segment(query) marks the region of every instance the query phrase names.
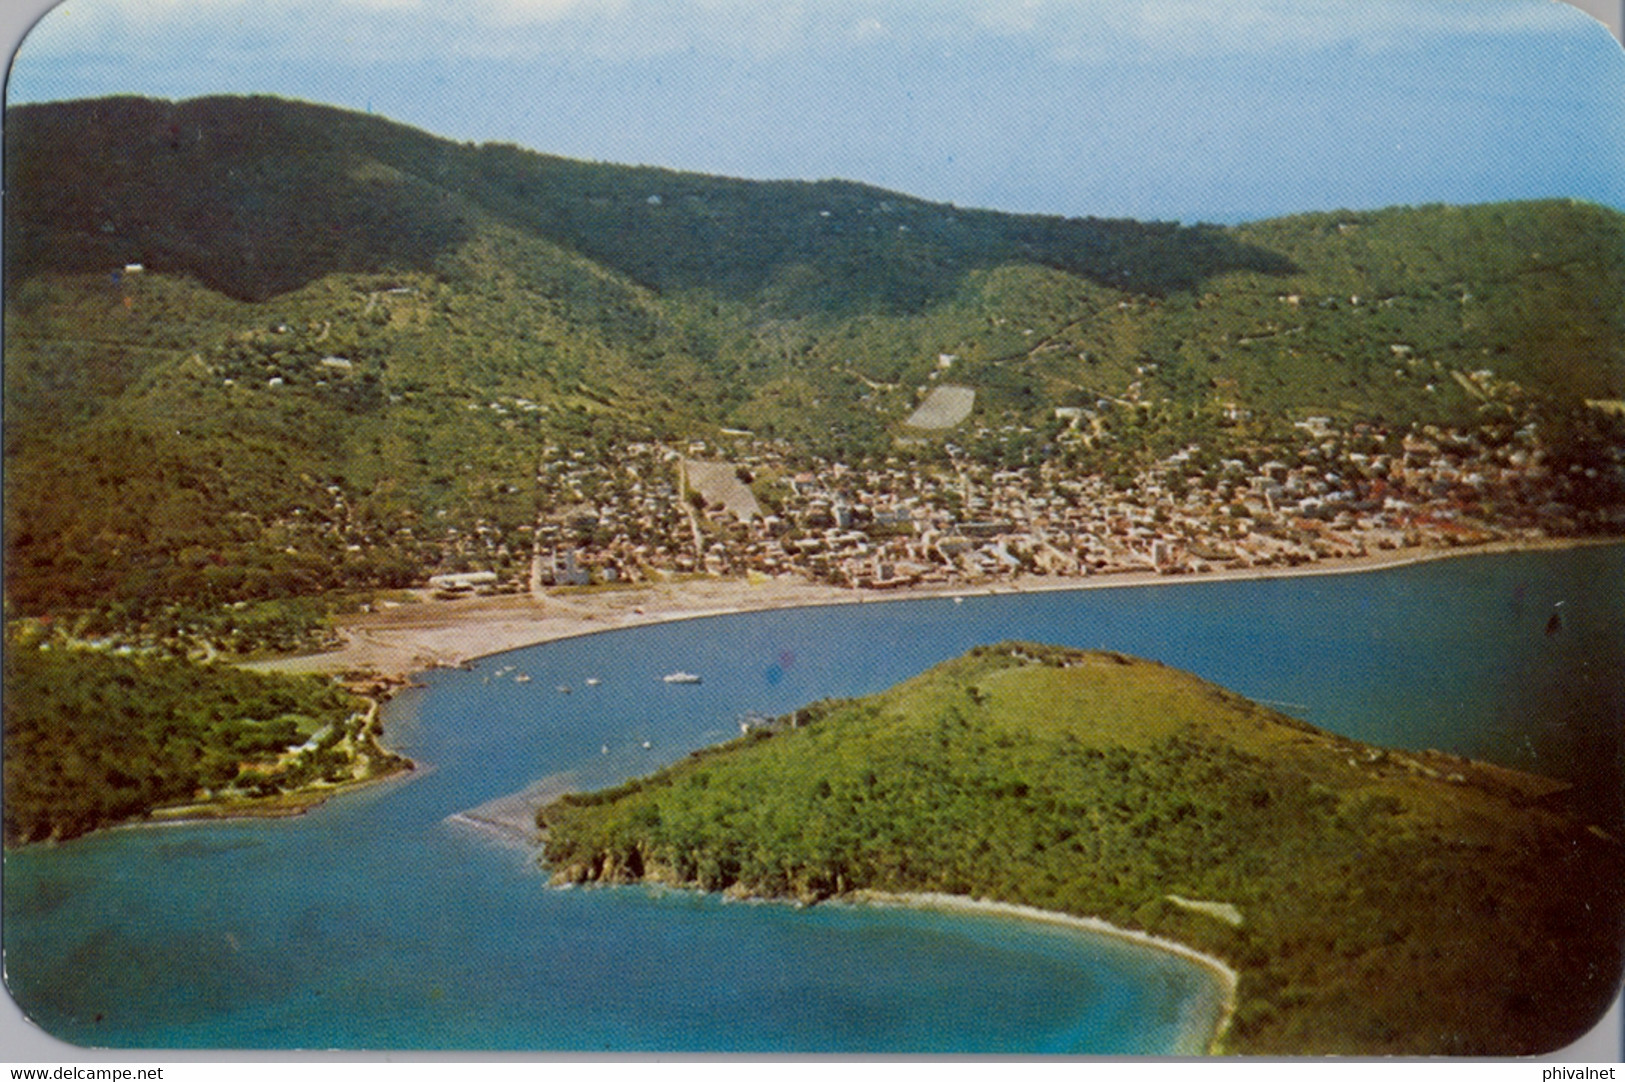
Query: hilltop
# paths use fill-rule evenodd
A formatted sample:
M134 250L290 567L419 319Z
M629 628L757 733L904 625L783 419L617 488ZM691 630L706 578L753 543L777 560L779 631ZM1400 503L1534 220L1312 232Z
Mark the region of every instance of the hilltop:
M1239 972L1238 1006L1218 1048L1248 1054L1525 1054L1559 1047L1589 1026L1611 1000L1620 970L1622 847L1565 805L1561 783L1443 754L1375 748L1313 728L1174 669L1119 655L1008 642L981 648L871 698L817 703L649 776L600 793L567 795L538 811L555 882L653 882L812 902L866 891L949 893L1092 917L1177 940L1225 960Z
M231 654L316 641L330 605L286 600L423 585L435 572L490 571L511 591L550 580L571 548L591 582L773 569L751 546L782 546L788 573L853 582L830 553L908 536L1012 524L988 505L999 476L1014 477L1023 507L1119 492L1147 506L1196 495L1189 542L1222 562L1236 530L1284 530L1266 558L1311 559L1319 542L1243 499L1246 485L1379 510L1396 543L1417 534L1419 514L1467 521L1456 541L1530 530L1559 536L1614 531L1624 502L1625 215L1568 201L1313 214L1231 228L1006 214L935 204L849 181L761 182L569 160L507 146L455 143L372 116L272 98L209 98L176 103L122 97L8 109L5 414L7 599L18 613L87 615L82 633L204 638ZM986 566L1071 569L1157 559L1148 537L1087 552L1014 536L979 556ZM727 461L766 513L746 529L677 474L680 459ZM842 476L864 465L897 478L884 508ZM1400 483L1386 464L1414 454L1428 470ZM939 547L914 562L960 560Z
M754 182L666 170L574 161L506 145L456 144L365 114L271 98L206 98L178 103L115 98L12 108L7 124L14 165L17 234L7 267L13 279L46 270L95 273L135 260L166 273L188 274L215 291L245 301L265 300L341 271L436 271L440 261L483 232L501 226L578 253L621 277L666 295L697 289L721 298L773 303L781 313L916 311L955 292L966 273L1016 262L1041 264L1130 291L1163 294L1230 270L1290 271L1288 260L1211 228L995 213L931 203L854 182Z

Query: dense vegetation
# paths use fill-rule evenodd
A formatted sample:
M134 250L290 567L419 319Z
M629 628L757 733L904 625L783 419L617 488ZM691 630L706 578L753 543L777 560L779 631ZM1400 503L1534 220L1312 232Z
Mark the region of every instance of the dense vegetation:
M556 881L652 881L812 901L859 889L950 892L1086 915L1176 938L1228 960L1240 973L1239 1006L1221 1048L1248 1053L1520 1054L1559 1047L1594 1021L1612 997L1619 972L1625 866L1619 842L1563 809L1560 784L1440 754L1382 751L1310 727L1166 667L1117 655L1009 643L979 649L871 699L822 703L646 778L601 793L568 795L538 812ZM1172 899L1236 906L1239 925Z
M993 213L936 205L852 182L766 183L567 160L501 145L458 145L369 116L269 98L208 98L174 104L132 97L13 109L7 124L20 229L11 258L14 274L48 269L94 273L142 259L159 271L188 273L220 293L246 300L265 300L337 271L436 271L437 260L494 222L533 233L665 294L696 288L735 300L778 293L787 312L914 310L954 292L966 271L1020 261L1052 266L1134 292L1165 293L1232 269L1284 272L1291 264L1276 254L1238 242L1221 229ZM787 274L815 280L814 290L788 289Z
M271 676L223 666L200 666L176 659L127 657L69 648L35 630L13 634L4 651L4 837L6 845L73 837L100 827L139 818L167 805L206 804L214 810L268 810L292 794L308 797L322 788L389 774L409 764L377 746L377 723L366 702L319 678Z
M8 600L26 614L90 612L90 628L211 620L225 604L418 583L431 571L522 565L527 524L582 497L537 487L540 461L615 458L628 440L676 440L735 426L833 460L945 458L944 442L985 460L1027 462L1060 454L1081 473L1107 473L1196 441L1215 454L1234 442L1295 441L1291 423L1310 413L1391 423L1538 425L1554 444L1554 469L1607 479L1622 424L1585 402L1625 399L1625 215L1567 202L1309 215L1231 228L1007 215L929 203L852 183L762 183L570 161L508 147L460 145L368 116L274 99L212 98L180 103L119 99L10 108L6 124L5 531ZM959 429L927 441L901 427L946 354L956 382L977 388L976 414ZM1060 446L1056 407L1103 407L1093 444Z

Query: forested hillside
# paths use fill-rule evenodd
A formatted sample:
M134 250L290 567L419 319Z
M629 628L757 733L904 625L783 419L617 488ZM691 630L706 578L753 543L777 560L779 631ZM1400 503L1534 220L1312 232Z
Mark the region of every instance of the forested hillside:
M1157 293L1190 288L1207 276L1235 269L1288 270L1281 256L1239 242L1221 230L1000 214L938 205L850 182L758 182L566 160L509 146L456 144L370 116L276 99L200 99L177 104L126 98L12 109L8 124L18 229L8 270L13 277L43 270L96 272L131 260L145 260L154 270L190 274L211 289L243 300L263 300L338 271L436 270L436 262L494 222L546 239L665 294L697 289L733 300L760 301L776 287L793 286L777 300L789 313L914 311L953 293L967 271L1021 261L1050 266L1131 291ZM784 275L796 267L814 272L819 288L800 289Z
M548 480L547 463L626 461L626 448L747 431L787 462L901 462L950 471L952 454L1010 467L1060 461L1078 476L1119 474L1191 445L1259 460L1303 439L1293 426L1311 414L1403 432L1427 424L1484 430L1492 447L1534 431L1581 512L1617 502L1617 451L1625 439L1609 405L1625 398L1625 215L1567 202L1309 215L1233 228L1012 215L933 204L849 182L753 182L564 160L511 147L461 145L369 116L263 97L170 102L119 99L11 108L7 125L5 446L7 598L23 612L92 611L97 622L193 621L227 603L419 583L431 572L481 566L522 576L540 523L596 499L583 483ZM936 381L974 389L973 414L949 432L922 433L903 424Z

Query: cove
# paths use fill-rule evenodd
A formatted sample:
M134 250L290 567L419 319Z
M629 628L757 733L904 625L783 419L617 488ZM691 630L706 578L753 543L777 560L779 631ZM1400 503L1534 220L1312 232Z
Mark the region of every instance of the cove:
M1203 971L1169 954L1021 921L880 907L751 905L673 891L550 891L529 855L455 819L456 814L549 777L587 788L619 781L734 734L740 714L781 712L821 697L872 693L975 645L1012 637L1119 650L1187 669L1326 728L1387 746L1440 748L1569 779L1599 809L1598 822L1619 822L1624 624L1625 546L1457 559L1363 574L914 601L717 617L566 640L487 659L472 672L436 672L389 705L385 740L422 764L420 776L348 795L301 819L128 829L6 855L5 958L12 994L48 1032L76 1043L125 1047L491 1049L555 1051L1161 1053L1181 1048L1212 985ZM660 675L680 669L703 675L702 685L665 685ZM493 674L508 664L532 677L525 685ZM1562 611L1561 631L1547 633L1551 611Z

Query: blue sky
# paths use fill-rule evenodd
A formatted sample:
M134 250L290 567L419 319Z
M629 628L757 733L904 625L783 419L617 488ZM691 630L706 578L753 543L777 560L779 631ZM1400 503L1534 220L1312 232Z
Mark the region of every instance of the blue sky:
M269 93L371 111L448 138L508 142L568 156L760 178L850 178L961 205L1048 213L1230 222L1304 210L1567 195L1625 209L1625 54L1598 23L1548 0L556 0L68 0L47 13L17 52L8 86L8 104L120 93L180 98L212 93Z

